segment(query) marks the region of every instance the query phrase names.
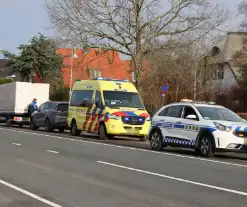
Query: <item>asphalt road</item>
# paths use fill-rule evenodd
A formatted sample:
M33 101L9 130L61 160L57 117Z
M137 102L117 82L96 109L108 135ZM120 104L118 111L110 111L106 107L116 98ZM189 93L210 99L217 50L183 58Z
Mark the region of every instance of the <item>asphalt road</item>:
M113 140L106 143L88 138L72 138L66 134L47 134L43 132L33 132L25 129L5 128L0 128L0 207L24 206L81 207L147 207L191 207L195 206L202 207L218 207L247 206L247 159L221 156L211 159L204 159L194 156L191 152L169 151L159 153L148 150L148 143L120 140Z

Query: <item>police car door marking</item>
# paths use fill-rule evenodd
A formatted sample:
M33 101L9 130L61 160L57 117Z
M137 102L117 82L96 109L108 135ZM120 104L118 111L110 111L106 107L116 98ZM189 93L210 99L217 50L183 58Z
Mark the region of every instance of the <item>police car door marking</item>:
M157 122L156 121L155 126L167 128L174 128L182 130L191 131L198 131L198 132L202 129L206 129L210 131L211 132L215 131L216 129L216 128L208 126L193 125L181 124L177 124L169 122Z

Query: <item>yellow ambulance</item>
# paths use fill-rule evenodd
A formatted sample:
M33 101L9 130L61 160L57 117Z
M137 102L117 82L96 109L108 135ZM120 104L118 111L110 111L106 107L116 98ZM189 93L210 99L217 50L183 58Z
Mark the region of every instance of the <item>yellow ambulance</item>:
M68 126L70 126L71 134L74 136L78 136L83 131L93 133L97 133L101 139L106 140L115 136L124 136L137 137L142 141L146 140L146 138L150 125L150 116L147 112L141 99L134 85L126 80L119 80L111 79L98 78L91 80L86 80L76 81L74 84L71 95L68 116Z

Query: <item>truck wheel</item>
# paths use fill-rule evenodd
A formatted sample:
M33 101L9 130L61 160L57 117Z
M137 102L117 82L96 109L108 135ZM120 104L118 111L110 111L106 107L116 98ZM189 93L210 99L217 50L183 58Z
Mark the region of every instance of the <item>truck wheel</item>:
M81 130L78 130L77 126L76 121L73 121L71 125L71 128L70 128L72 136L79 136L81 134Z
M199 144L199 148L201 156L206 157L212 157L214 154L213 150L213 146L211 138L209 135L203 135L200 139Z
M23 128L23 124L19 124L19 127L22 128Z
M99 137L101 140L108 140L110 138L106 131L106 128L104 124L100 124L98 131Z
M33 130L37 130L38 128L35 123L34 119L32 118L31 117L30 124L30 129Z
M6 126L8 127L12 127L12 120L10 119L8 120L7 121Z
M158 151L162 151L164 147L163 141L163 137L160 131L158 130L154 130L150 135L151 139L150 137L150 145L153 150Z
M51 123L49 119L47 118L45 121L45 130L48 132L52 132L53 130L52 124Z

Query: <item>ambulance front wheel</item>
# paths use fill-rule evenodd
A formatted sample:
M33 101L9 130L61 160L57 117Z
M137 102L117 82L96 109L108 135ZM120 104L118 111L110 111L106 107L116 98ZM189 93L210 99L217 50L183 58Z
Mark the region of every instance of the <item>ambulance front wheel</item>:
M102 140L107 140L113 136L108 135L106 129L105 125L102 123L101 123L98 130L99 138Z

